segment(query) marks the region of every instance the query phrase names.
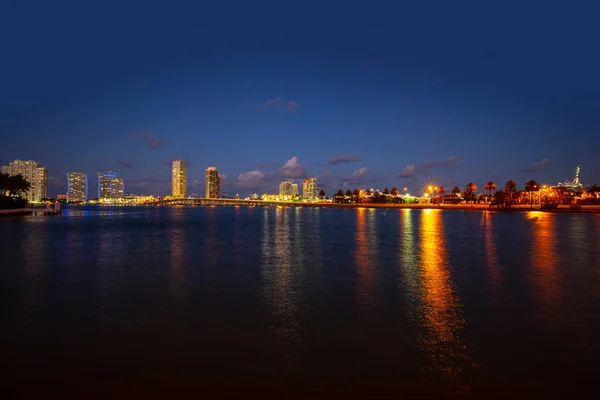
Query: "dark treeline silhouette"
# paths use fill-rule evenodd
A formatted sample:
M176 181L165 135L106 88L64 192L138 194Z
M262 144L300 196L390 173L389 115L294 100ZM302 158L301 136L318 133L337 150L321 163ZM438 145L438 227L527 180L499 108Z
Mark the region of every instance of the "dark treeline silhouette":
M0 174L0 209L10 209L23 208L27 206L28 202L24 197L30 188L30 184L26 181L22 175L17 175L11 176L7 174Z

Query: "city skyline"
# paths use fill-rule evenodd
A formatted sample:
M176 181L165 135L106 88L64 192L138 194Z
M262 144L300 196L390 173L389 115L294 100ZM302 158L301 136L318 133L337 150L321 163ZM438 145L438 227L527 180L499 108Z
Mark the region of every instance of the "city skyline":
M14 159L39 160L48 170L48 192L51 197L67 192L65 173L77 170L91 177L103 170L117 171L127 183L127 192L161 195L171 193L171 178L166 167L175 159L186 160L188 193L205 193L205 166L218 165L221 172L221 192L231 195L265 190L275 194L280 180L317 177L320 187L329 193L352 187L417 187L430 176L446 187L474 182L535 179L550 184L572 178L574 165L581 164L584 184L600 183L600 170L595 149L599 148L600 61L592 50L598 28L592 13L545 6L543 19L537 6L520 4L517 14L511 6L480 15L472 5L440 4L433 9L425 4L398 5L383 9L344 9L344 18L334 18L340 11L327 4L314 15L297 12L291 21L275 22L272 13L249 9L246 23L218 19L200 25L193 17L201 10L194 5L188 12L121 6L117 12L108 5L91 19L61 5L45 6L35 16L23 5L12 3L1 31L16 39L5 50L4 76L8 76L0 96L0 165ZM132 30L130 21L140 19L161 29ZM105 35L97 35L108 23L113 28ZM15 35L26 27L27 35Z
M317 198L319 190L325 190L327 197L333 196L337 190L360 189L382 190L396 187L395 185L377 184L373 181L353 186L347 185L330 189L318 183L318 177L310 177L278 180L276 184L274 179L279 179L282 175L274 173L269 178L269 185L257 190L244 190L233 193L225 192L221 193L222 174L213 166L209 166L205 171L205 179L204 190L200 191L207 198L225 196L229 197L240 196L245 197L255 193L289 195L288 191L293 187L296 193L302 197ZM101 175L110 177L106 182L106 190L110 192L107 198L121 198L125 195L142 195L188 197L186 164L190 161L178 160L172 160L171 183L169 191L157 193L147 192L125 192L124 187L124 178L117 178L117 174L111 171L97 173L97 198L101 198ZM0 165L3 173L15 174L17 170L24 168L20 164L34 164L38 169L43 170L44 187L36 189L36 185L33 186L34 190L29 193L28 197L30 201L35 197L38 201L43 198L70 194L70 175L83 176L85 183L86 199L91 198L88 193L87 174L78 172L70 172L66 174L66 191L52 196L48 193L47 184L48 170L38 162L30 160L26 161L16 159L4 165ZM455 183L454 181L440 182L430 176L424 180L404 187L404 191L418 195L427 192L427 187L440 186L449 188L455 186L462 188L467 184ZM581 165L573 166L573 181L568 178L560 181L550 182L540 181L540 184L551 186L570 187L576 183L576 188L584 188L598 184L580 181ZM216 194L210 194L206 189L207 183L211 179L215 181ZM306 182L314 179L309 194L304 194ZM199 198L197 191L191 190L190 196ZM24 176L30 181L31 170L29 175L25 172ZM194 184L197 189L199 181L194 179ZM496 183L504 183L500 180L490 179ZM482 185L484 183L470 180L478 185ZM291 163L287 163L282 168L288 168ZM302 194L297 188L302 184ZM284 184L290 187L286 189L281 189ZM115 190L111 189L115 181ZM521 187L521 183L517 182L517 187Z

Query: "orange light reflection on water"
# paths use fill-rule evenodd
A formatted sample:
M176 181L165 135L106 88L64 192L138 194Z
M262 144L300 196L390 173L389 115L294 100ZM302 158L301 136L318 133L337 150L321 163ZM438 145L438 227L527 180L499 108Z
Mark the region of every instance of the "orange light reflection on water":
M498 260L497 248L493 234L493 229L492 212L488 211L483 211L481 219L481 229L483 230L485 250L486 265L488 269L489 275L488 282L489 280L490 287L493 292L492 299L497 301L502 290L502 275Z
M555 214L535 211L527 212L526 218L533 222L533 241L530 256L530 262L533 268L532 273L533 283L536 290L536 298L544 307L544 313L548 318L555 309L560 292L560 283L557 274L557 267L558 255L556 252L556 238L554 232Z
M360 307L367 307L372 299L373 289L373 270L374 260L373 247L376 246L375 217L375 209L356 208L357 213L354 256L357 267L357 285L356 292L359 299Z
M463 391L467 388L462 381L461 374L467 366L473 364L466 345L461 341L460 334L464 327L466 321L462 315L462 306L453 286L443 228L441 210L428 209L423 211L420 227L421 265L421 281L423 297L422 322L426 334L421 337L420 345L433 360L431 369L433 373L440 373L454 385L457 391Z

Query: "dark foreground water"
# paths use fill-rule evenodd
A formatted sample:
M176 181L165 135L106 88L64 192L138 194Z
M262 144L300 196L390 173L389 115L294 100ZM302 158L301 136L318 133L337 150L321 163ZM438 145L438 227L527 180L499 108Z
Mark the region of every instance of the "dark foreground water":
M600 348L600 216L580 214L496 213L473 211L280 208L81 208L66 209L62 217L0 218L1 367L2 394L60 393L172 395L181 393L242 394L460 394L482 397L533 394L580 394L596 388Z

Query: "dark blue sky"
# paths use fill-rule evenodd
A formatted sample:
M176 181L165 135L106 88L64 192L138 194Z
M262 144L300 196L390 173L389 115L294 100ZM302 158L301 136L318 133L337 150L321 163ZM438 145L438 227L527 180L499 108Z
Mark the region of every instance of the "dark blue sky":
M97 171L112 170L125 179L126 193L170 193L170 159L189 159L188 192L203 192L204 168L215 164L224 176L224 194L273 191L281 177L317 176L328 194L340 187L408 187L414 193L428 177L448 187L473 181L480 185L490 179L502 183L513 178L521 187L528 178L551 184L573 177L575 164L581 163L583 184L600 183L598 155L600 124L600 68L598 8L593 2L503 2L492 6L474 2L446 2L400 5L395 2L329 2L269 2L222 2L221 8L146 2L135 5L105 2L92 6L79 2L14 2L0 11L0 159L37 159L49 168L51 196L66 190L65 172L84 171L93 179Z

